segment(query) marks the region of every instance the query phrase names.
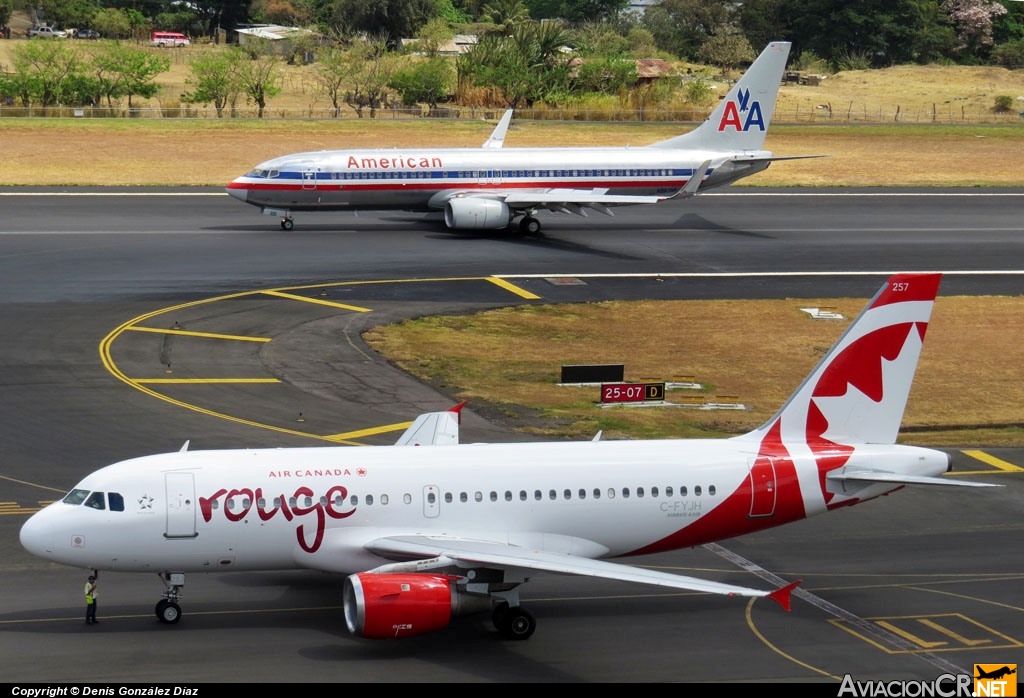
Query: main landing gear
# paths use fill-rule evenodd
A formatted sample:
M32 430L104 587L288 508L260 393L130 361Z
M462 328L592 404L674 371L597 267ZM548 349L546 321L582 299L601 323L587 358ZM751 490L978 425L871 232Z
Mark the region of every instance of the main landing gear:
M185 582L184 573L174 573L164 572L159 575L166 588L163 594L164 598L157 602L155 609L156 616L159 621L166 624L175 624L180 620L181 610L178 602L180 598L180 591Z
M536 620L530 612L518 605L511 606L507 601L500 601L492 608L492 622L501 635L506 639L513 640L525 640L532 636L536 628Z
M520 234L528 236L535 236L539 234L541 230L541 224L539 220L530 215L527 215L519 221L518 227Z

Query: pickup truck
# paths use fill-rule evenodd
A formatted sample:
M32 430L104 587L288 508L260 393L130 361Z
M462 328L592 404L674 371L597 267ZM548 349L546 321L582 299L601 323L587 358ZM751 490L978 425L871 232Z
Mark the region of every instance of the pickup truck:
M31 38L66 38L67 36L65 31L56 29L48 26L42 26L29 29L28 36Z

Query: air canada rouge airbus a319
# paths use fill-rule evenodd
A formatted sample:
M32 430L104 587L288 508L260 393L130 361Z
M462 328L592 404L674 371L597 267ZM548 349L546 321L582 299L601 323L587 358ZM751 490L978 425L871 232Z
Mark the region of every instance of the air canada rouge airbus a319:
M496 628L508 639L527 639L535 630L535 618L520 603L520 586L541 572L594 577L714 594L771 598L787 609L797 581L773 590L750 588L631 566L613 559L692 547L773 527L878 497L908 485L986 486L942 477L951 468L945 452L895 443L940 281L938 273L893 275L784 405L766 424L744 435L723 439L458 444L460 407L419 416L394 445L357 448L343 446L249 450L181 451L118 462L88 475L63 498L33 515L20 530L21 544L34 555L80 568L158 573L166 588L154 611L161 621L174 624L181 617L180 596L186 573L258 570L312 569L345 575L342 592L345 622L354 635L370 638L401 638L445 628L454 616L488 611Z
M518 231L533 236L542 228L536 215L540 210L587 215L590 210L612 215L611 207L653 203L692 196L765 170L772 161L809 156L776 156L762 149L791 45L786 41L769 44L704 123L690 132L643 147L596 148L503 148L505 136L513 112L508 111L481 148L427 149L329 150L288 155L264 162L227 185L227 194L261 209L266 215L279 216L284 230L293 229L292 211L388 210L443 211L446 227L457 230L506 229L519 217Z

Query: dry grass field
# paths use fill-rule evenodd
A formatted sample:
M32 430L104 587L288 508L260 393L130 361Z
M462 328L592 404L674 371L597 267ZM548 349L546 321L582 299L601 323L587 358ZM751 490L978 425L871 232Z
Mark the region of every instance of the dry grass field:
M1005 116L1000 124L990 123L995 96L1024 97L1024 72L985 67L927 66L846 72L824 78L818 86L783 85L767 147L780 154L828 154L827 159L779 163L757 177L742 181L741 186L1019 186L1024 185L1024 169L1012 154L1024 152L1024 118ZM221 185L262 161L288 152L351 147L476 146L485 139L493 124L477 121L358 119L348 109L341 119L294 120L65 119L0 118L0 130L4 167L0 169L0 185ZM692 125L653 123L581 123L514 121L506 146L563 145L645 145L689 129ZM311 66L284 66L283 92L271 100L269 114L326 108L329 104L316 90ZM215 46L170 50L172 69L158 79L163 91L148 105L173 109L186 89L190 51L215 50ZM20 41L0 41L0 69L11 64L11 51ZM962 123L956 116L969 115L975 122ZM87 51L88 42L75 42L78 50ZM851 125L847 118L873 123ZM901 124L892 125L897 113Z
M421 318L371 331L364 336L371 346L405 370L474 405L491 404L511 422L537 434L590 438L602 428L608 438L729 436L756 427L772 416L866 303L867 298L818 300L622 302L507 308L466 316ZM904 421L902 442L937 445L1024 445L1024 416L1021 412L1020 366L1024 365L1024 344L1017 341L1024 311L1024 297L965 298L939 296ZM623 363L627 382L671 382L690 375L704 390L669 390L666 401L680 405L696 394L711 400L730 396L749 408L744 410L705 411L685 407L644 409L626 407L598 408L599 388L557 386L561 364ZM833 306L848 319L840 321L813 320L799 307ZM626 326L644 328L643 337L607 330Z
M429 318L375 330L366 336L371 345L402 367L455 397L473 399L475 407L539 433L586 438L602 428L609 437L726 435L747 429L768 419L847 324L811 320L797 308L814 302L785 301L616 303L506 309L468 317ZM781 162L738 186L1024 186L1024 122L936 124L932 117L988 113L996 95L1024 96L1024 72L991 68L911 67L830 75L816 87L784 85L767 147L779 154L828 154L829 158ZM220 186L264 160L289 152L338 148L477 146L490 134L493 122L356 118L350 113L337 120L28 119L0 117L0 185L175 185ZM903 442L966 446L1024 445L1024 397L1019 367L1024 365L1024 345L1017 341L1024 316L1024 298L939 298L906 416ZM650 410L596 408L597 390L555 386L560 364L626 361L627 380L662 381L690 374L706 386L707 395L734 395L750 410L710 412L681 408ZM578 123L514 121L505 147L569 145L646 145L692 127L657 123ZM271 102L273 110L324 107L306 67L287 67L283 94ZM153 103L164 107L185 89L188 53L176 50L172 72L160 80L165 90ZM642 348L606 328L624 325L647 327ZM853 317L866 299L821 299ZM11 42L0 41L0 66L9 65ZM865 124L829 122L830 112ZM772 337L756 346L756 359L750 337ZM669 392L669 401L682 401L683 392ZM802 123L785 122L786 115L801 115ZM674 330L683 324L691 330L684 336Z

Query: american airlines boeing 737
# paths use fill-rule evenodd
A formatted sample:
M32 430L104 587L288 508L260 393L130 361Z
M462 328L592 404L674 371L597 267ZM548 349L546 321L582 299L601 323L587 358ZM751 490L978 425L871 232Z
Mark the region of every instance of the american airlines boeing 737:
M511 113L507 111L492 135L480 148L432 149L340 150L298 153L266 161L227 185L227 194L259 208L266 214L280 217L283 230L293 229L292 211L386 210L443 211L446 226L457 230L506 229L519 217L518 230L524 234L538 234L542 225L535 215L541 210L587 215L590 210L613 216L611 207L662 202L668 199L689 197L712 188L720 187L765 170L772 161L808 156L775 156L763 148L791 44L777 41L768 45L704 123L692 131L642 148L503 148Z
M154 611L161 622L176 623L181 618L180 597L186 574L227 571L309 569L345 575L342 592L345 622L354 635L370 638L401 638L445 628L456 615L488 611L495 626L508 639L526 639L535 631L535 617L520 604L520 586L542 572L593 577L713 594L772 598L788 610L796 581L769 591L630 566L614 559L692 547L765 529L866 501L910 485L987 486L943 478L951 466L945 452L895 443L940 281L940 274L892 275L782 408L759 429L728 439L458 444L460 407L419 416L394 445L359 448L341 446L255 450L188 451L142 457L114 464L88 475L63 498L33 515L20 530L21 545L37 556L75 567L158 574L166 588Z

